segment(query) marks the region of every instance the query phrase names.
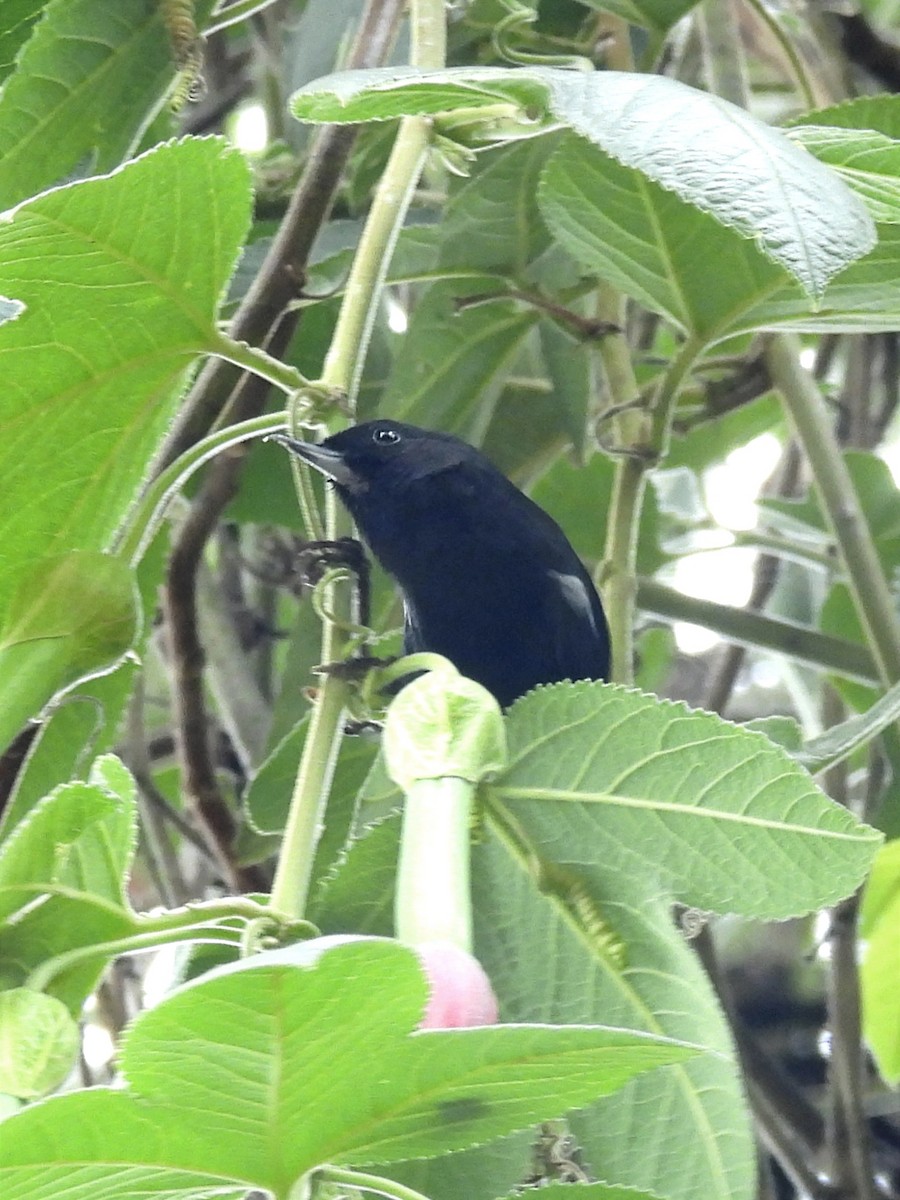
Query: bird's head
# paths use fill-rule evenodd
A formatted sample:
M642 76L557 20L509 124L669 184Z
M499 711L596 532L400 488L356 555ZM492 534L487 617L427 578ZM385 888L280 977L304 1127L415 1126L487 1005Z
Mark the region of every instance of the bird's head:
M332 480L348 502L372 492L397 491L414 482L477 459L478 453L458 438L387 419L378 419L353 426L317 444L298 441L281 434L273 437Z

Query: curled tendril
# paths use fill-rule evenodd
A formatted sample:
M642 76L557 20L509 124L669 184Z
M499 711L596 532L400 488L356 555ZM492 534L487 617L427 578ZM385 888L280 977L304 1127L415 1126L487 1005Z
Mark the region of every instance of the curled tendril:
M508 14L498 22L492 33L492 45L497 55L505 60L519 65L532 66L544 66L593 72L594 66L590 59L580 55L544 54L517 49L513 44L513 40L521 36L527 27L535 24L538 15L536 9L518 0L501 0Z

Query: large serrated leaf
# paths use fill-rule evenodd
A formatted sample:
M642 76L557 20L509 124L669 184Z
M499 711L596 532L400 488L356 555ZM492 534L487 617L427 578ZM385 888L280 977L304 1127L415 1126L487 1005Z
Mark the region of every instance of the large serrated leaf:
M405 114L440 115L462 109L497 111L504 103L534 130L535 119L567 126L623 166L636 171L757 244L765 254L793 276L811 297L820 297L830 277L871 249L875 241L875 227L859 199L830 171L784 136L730 103L665 77L612 71L591 73L545 68L461 68L432 72L388 68L374 71L337 73L301 88L292 99L293 112L302 120L349 122L388 118Z
M636 171L616 162L575 135L568 136L552 156L542 176L539 196L542 214L561 244L581 263L654 311L660 312L680 328L710 343L728 334L743 310L790 277L761 253L753 243Z
M133 644L139 624L133 575L128 565L113 556L86 551L74 551L45 559L21 579L10 598L9 608L0 627L0 675L6 683L0 695L0 748L5 748L27 721L42 710L57 693L84 677L110 668Z
M872 217L876 222L891 224L900 222L900 141L869 129L848 131L826 126L802 125L787 132L791 139L834 169L865 202Z
M193 361L216 337L215 316L249 220L249 177L244 159L218 139L193 139L162 146L112 175L57 189L19 207L0 222L0 293L25 306L17 318L0 325L0 473L5 485L0 522L0 620L13 592L37 561L59 550L106 550L132 502L169 421Z
M516 836L489 817L488 836L476 847L472 870L477 954L490 974L505 1019L577 1023L601 1020L700 1042L711 1052L633 1083L614 1102L601 1101L569 1120L593 1173L613 1182L647 1189L675 1200L747 1200L752 1193L753 1145L727 1025L695 954L672 921L670 904L650 895L642 879L608 862L603 845L597 845L590 864L571 871L554 862L543 822L528 812L517 812Z
M828 126L849 130L874 130L893 139L900 139L900 96L892 93L862 96L825 107L811 110L793 119L790 124L794 127L807 125L818 126Z
M138 1186L154 1194L161 1169L172 1173L172 1194L182 1194L189 1173L195 1186L215 1176L222 1188L234 1181L286 1198L302 1175L322 1162L367 1163L438 1154L473 1145L614 1090L641 1071L690 1056L692 1048L673 1041L608 1028L495 1027L410 1034L423 1010L427 986L414 954L394 942L342 940L342 944L310 943L223 968L184 988L138 1019L126 1042L121 1064L130 1089L97 1089L52 1099L9 1120L0 1143L0 1186L19 1200L52 1200L64 1181L93 1178L108 1198L131 1196ZM186 1105L199 1119L185 1123Z
M8 207L63 180L68 174L89 161L96 171L107 171L119 164L135 143L174 75L175 70L158 0L51 0L20 54L16 67L0 97L0 208ZM19 1L23 22L32 19L37 5ZM198 15L201 19L212 7L212 0L199 0Z
M491 801L542 824L544 844L554 861L574 867L605 859L640 876L652 888L701 909L767 919L794 917L844 897L860 885L882 838L828 798L787 754L764 737L711 715L615 686L586 683L539 688L515 704L509 714L510 766L490 788Z
M0 921L14 912L17 902L13 885L59 884L125 907L124 882L134 850L136 823L135 789L133 779L118 759L109 756L97 761L89 782L64 783L31 810L0 845L0 907ZM24 908L34 898L23 893L17 903Z
M30 35L32 29L48 0L5 0L0 17L0 82L4 79L13 67L17 54Z

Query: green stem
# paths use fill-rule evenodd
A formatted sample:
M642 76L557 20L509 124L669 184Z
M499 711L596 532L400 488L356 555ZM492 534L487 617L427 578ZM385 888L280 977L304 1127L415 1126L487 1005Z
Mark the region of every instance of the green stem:
M318 1177L324 1181L373 1193L386 1197L390 1200L429 1200L425 1195L397 1181L353 1170L326 1165L317 1170Z
M610 627L612 670L612 680L629 684L633 678L633 633L637 534L644 489L644 464L639 461L639 455L647 445L650 429L648 414L639 404L640 396L626 337L622 332L602 338L599 343L599 354L602 363L610 409L617 411L611 422L614 447L626 456L617 463L607 527L604 557L599 575ZM598 287L597 317L623 329L626 315L624 299L620 293L605 283Z
M272 907L300 916L306 909L315 853L322 830L326 805L340 743L340 725L348 693L347 683L332 674L325 676L314 706L310 726L296 780L271 894ZM323 658L333 643L333 626L325 624L323 640Z
M275 413L262 416L225 428L203 438L173 462L154 479L128 518L127 523L119 534L115 549L117 554L133 566L138 564L159 528L168 504L197 470L213 457L232 446L267 434L284 430L284 413Z
M352 404L357 391L384 281L396 239L399 234L421 167L429 140L430 122L424 118L406 118L402 122L384 173L375 195L346 286L343 303L322 372L322 383L346 393Z
M204 926L193 929L185 928L174 935L170 932L163 932L129 935L122 938L77 947L46 960L37 966L26 979L23 986L36 991L44 991L55 978L65 971L87 960L101 957L112 958L125 954L154 949L161 946L184 941L231 944L237 947L240 943L240 935L229 929Z
M144 931L165 932L230 920L252 921L262 919L271 920L278 919L279 914L270 903L265 905L247 896L231 896L215 900L195 902L151 916L141 914L137 919L139 928Z
M642 577L638 579L637 604L640 609L670 622L682 621L704 627L738 644L753 649L763 649L779 653L819 669L870 685L876 682L876 666L865 646L824 634L815 629L750 611L688 596L654 579Z
M261 349L230 337L223 332L218 331L206 347L206 351L261 377L290 395L308 385L309 381L294 367L275 358Z
M610 626L613 680L625 684L633 683L633 634L636 591L636 568L640 516L648 471L665 455L671 435L672 420L681 385L697 357L698 347L690 338L673 361L662 381L655 402L651 419L643 408L624 409L616 418L617 449L624 455L617 464L608 520L605 550L600 576ZM614 335L601 343L604 366L614 406L634 404L638 391L626 343L622 335Z
M880 681L887 686L900 679L900 632L892 598L871 534L843 456L834 434L826 405L814 378L800 364L800 344L795 335L781 334L772 339L766 352L766 359L774 383L780 391L812 470L815 485L846 566L851 593L868 642L876 660Z
M53 957L38 965L28 978L25 985L41 991L62 972L83 961L101 956L109 957L152 949L177 942L192 941L241 945L241 930L222 924L227 921L279 923L290 926L292 934L298 932L298 923L286 921L271 904L265 905L247 896L233 896L215 900L196 902L152 916L133 916L135 932L104 942L76 947ZM71 889L45 886L41 890L62 894L79 895ZM120 909L110 905L110 910L119 916L123 915ZM304 933L312 934L314 929L304 923Z
M345 289L342 305L322 373L321 386L347 395L352 409L381 292L393 248L418 179L431 127L424 118L405 118L401 123L386 169L377 187ZM299 769L272 892L272 904L288 914L299 915L305 911L315 852L322 827L340 741L340 726L348 692L346 682L331 672L323 677ZM445 14L442 0L412 0L410 8L411 64L421 68L441 67L445 56ZM333 540L351 531L348 516L338 507L332 490L326 494L326 537ZM324 663L340 660L343 649L341 632L335 624L324 623L321 658ZM338 598L332 593L323 600L330 610L339 611Z

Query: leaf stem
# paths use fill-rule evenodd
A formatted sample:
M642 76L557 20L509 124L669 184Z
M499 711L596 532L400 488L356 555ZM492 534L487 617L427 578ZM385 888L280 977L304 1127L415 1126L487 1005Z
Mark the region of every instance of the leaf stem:
M74 948L43 961L27 977L23 986L36 991L45 991L52 981L65 971L89 959L112 958L126 954L155 949L161 946L179 942L189 941L238 945L241 936L232 929L202 925L196 928L188 927L176 932L158 932L128 935L124 937L103 942L95 942Z
M120 532L115 549L117 554L134 567L139 563L158 530L168 504L198 469L218 454L242 442L285 429L283 412L261 416L217 431L197 442L175 460L155 478L129 516L126 524Z
M844 639L828 635L810 627L758 613L688 596L652 578L640 577L638 581L637 602L640 609L670 621L683 621L709 629L738 644L780 653L821 670L833 673L871 685L876 681L876 666L866 647Z
M828 98L819 99L816 94L815 85L808 72L805 64L795 45L794 39L785 31L780 20L770 9L769 5L761 0L748 0L749 6L760 20L768 29L789 64L802 98L804 108L811 109L828 102Z
M317 1174L323 1181L374 1193L386 1197L390 1200L428 1200L428 1197L404 1184L378 1176L353 1170L326 1165L318 1169Z
M599 340L599 353L604 372L610 411L616 413L611 422L616 450L626 455L617 464L609 513L604 557L598 574L610 628L612 671L612 681L628 683L633 681L633 636L637 534L645 484L645 464L640 461L639 454L648 445L650 426L647 411L640 406L640 394L625 333L612 333ZM625 304L621 294L605 283L598 287L597 316L624 330ZM604 417L602 411L598 418L602 424Z
M420 173L431 127L425 118L403 119L384 173L376 189L347 282L334 334L326 357L321 380L323 387L346 394L352 410L390 257ZM272 905L291 915L305 912L315 852L323 823L341 736L340 727L349 685L333 672L323 676L298 772L272 891ZM412 0L410 7L411 64L422 68L441 67L445 56L445 12L442 0ZM333 491L326 493L326 536L330 541L350 532L349 518L339 509ZM327 621L323 627L321 659L326 663L342 658L343 638L337 625ZM334 612L340 609L332 587L323 602Z
M636 571L640 515L648 473L665 454L668 446L675 407L681 385L697 357L698 345L689 338L664 375L654 401L652 415L638 405L638 389L624 335L613 335L601 341L601 354L614 407L620 410L616 418L617 451L623 456L617 464L610 507L604 558L600 572L600 581L607 607L611 639L613 681L626 684L633 683L633 634L636 593Z
M261 377L290 395L307 385L309 381L294 367L270 355L263 350L231 337L221 331L217 331L216 335L205 348L208 352Z
M900 632L890 591L864 514L830 422L826 405L814 377L800 364L800 343L795 335L783 334L773 337L765 353L773 381L780 392L812 470L815 485L846 566L851 594L876 662L880 681L887 686L900 679Z

